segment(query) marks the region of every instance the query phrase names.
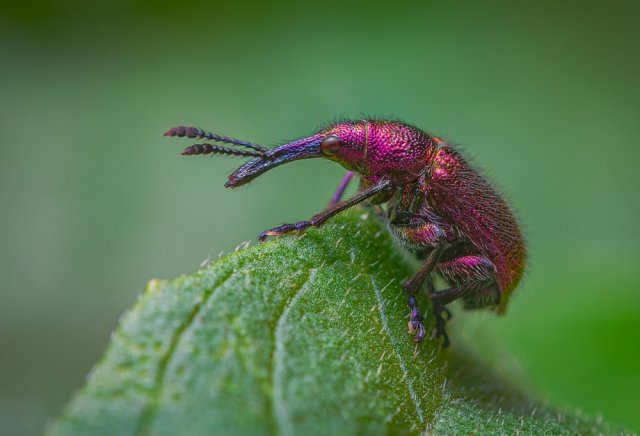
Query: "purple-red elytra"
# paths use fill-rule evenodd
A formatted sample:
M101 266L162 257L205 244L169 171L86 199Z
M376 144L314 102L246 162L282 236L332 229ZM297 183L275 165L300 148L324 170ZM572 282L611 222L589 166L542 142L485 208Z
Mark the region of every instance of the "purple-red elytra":
M425 338L423 318L417 306L416 295L427 284L435 321L434 336L443 337L445 347L449 342L445 330L445 320L451 316L444 305L461 298L465 308L491 308L502 314L511 294L519 283L525 267L526 247L519 225L509 205L486 179L469 163L455 147L415 127L401 122L368 119L334 123L312 135L271 149L252 143L214 134L197 128L181 126L170 129L165 135L205 139L219 144L195 144L182 151L183 155L226 154L253 158L233 172L224 186L232 188L246 184L261 174L279 165L296 160L321 157L341 164L347 172L327 208L307 221L282 225L266 231L258 237L262 243L266 238L321 225L334 215L359 203L380 206L391 233L404 247L417 254L423 262L419 270L401 286L407 295L410 312L409 329L417 343ZM344 191L354 175L360 178L359 191L351 198L341 201ZM448 285L449 289L434 291L432 279L435 275L442 277Z

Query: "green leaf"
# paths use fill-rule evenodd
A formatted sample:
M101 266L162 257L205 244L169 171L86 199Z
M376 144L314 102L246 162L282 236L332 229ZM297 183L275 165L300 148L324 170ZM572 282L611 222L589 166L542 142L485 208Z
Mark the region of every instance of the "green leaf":
M414 268L393 245L387 233L375 220L357 216L363 211L354 211L319 229L311 229L299 236L280 237L268 243L235 252L189 276L169 281L153 280L134 306L122 319L101 362L93 370L85 387L75 396L59 419L49 427L48 434L298 434L337 433L341 434L420 433L430 430L437 434L477 432L510 433L609 432L609 427L575 415L561 415L514 389L478 356L490 354L487 341L464 334L465 315L458 313L449 327L453 333L453 349L440 351L438 342L427 340L416 347L407 331L407 306L400 284Z

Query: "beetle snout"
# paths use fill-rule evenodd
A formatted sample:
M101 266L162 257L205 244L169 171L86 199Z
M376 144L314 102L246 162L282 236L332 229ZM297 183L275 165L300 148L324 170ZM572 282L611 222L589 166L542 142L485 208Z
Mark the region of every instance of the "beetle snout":
M236 170L229 176L225 186L233 188L244 185L269 170L285 163L297 160L319 157L323 156L320 146L321 140L320 136L316 135L311 137L302 139L276 147L267 151L264 155L253 159L247 162Z

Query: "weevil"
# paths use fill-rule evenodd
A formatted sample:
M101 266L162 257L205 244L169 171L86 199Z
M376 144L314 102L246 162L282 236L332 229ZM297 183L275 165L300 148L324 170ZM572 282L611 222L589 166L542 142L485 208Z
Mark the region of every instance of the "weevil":
M164 135L203 139L213 143L200 143L184 148L183 155L221 154L253 158L229 174L225 187L235 188L246 184L267 171L283 164L301 159L324 158L341 164L347 171L326 209L308 220L279 226L265 231L258 236L261 243L268 237L303 231L312 226L320 226L336 214L363 202L381 210L388 227L395 240L418 256L423 261L417 272L402 284L409 309L408 329L418 343L426 337L423 316L418 308L417 297L420 290L426 285L434 319L432 336L442 338L444 347L450 345L444 322L451 317L446 305L460 298L467 309L487 308L503 314L510 296L520 281L525 267L526 247L522 233L512 210L506 201L457 148L418 128L398 121L366 119L332 123L312 135L269 149L257 144L219 135L193 127L177 126ZM354 175L360 181L357 193L347 200L341 198ZM442 277L449 287L443 290L434 290L433 281L434 276Z

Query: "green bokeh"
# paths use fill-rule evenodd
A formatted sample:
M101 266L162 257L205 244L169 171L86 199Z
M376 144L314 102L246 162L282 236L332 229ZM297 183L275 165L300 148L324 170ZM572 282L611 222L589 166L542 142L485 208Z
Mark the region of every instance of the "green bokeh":
M532 385L554 402L575 406L638 430L637 398L640 391L640 279L638 275L638 142L640 111L638 5L614 2L592 7L582 2L425 2L392 6L387 2L324 2L304 7L295 2L270 4L194 2L169 4L146 1L86 3L69 0L62 2L42 1L0 6L0 278L0 433L38 433L47 418L57 413L101 353L118 318L152 277L170 278L197 269L202 260L230 251L268 226L308 217L323 207L342 174L339 168L324 162L300 162L265 175L258 182L234 192L223 189L224 177L239 161L225 158L185 159L177 153L188 141L163 138L160 134L173 124L188 123L268 145L309 133L317 125L338 116L395 115L462 145L512 200L526 228L531 247L530 271L507 316L490 323L530 374Z

